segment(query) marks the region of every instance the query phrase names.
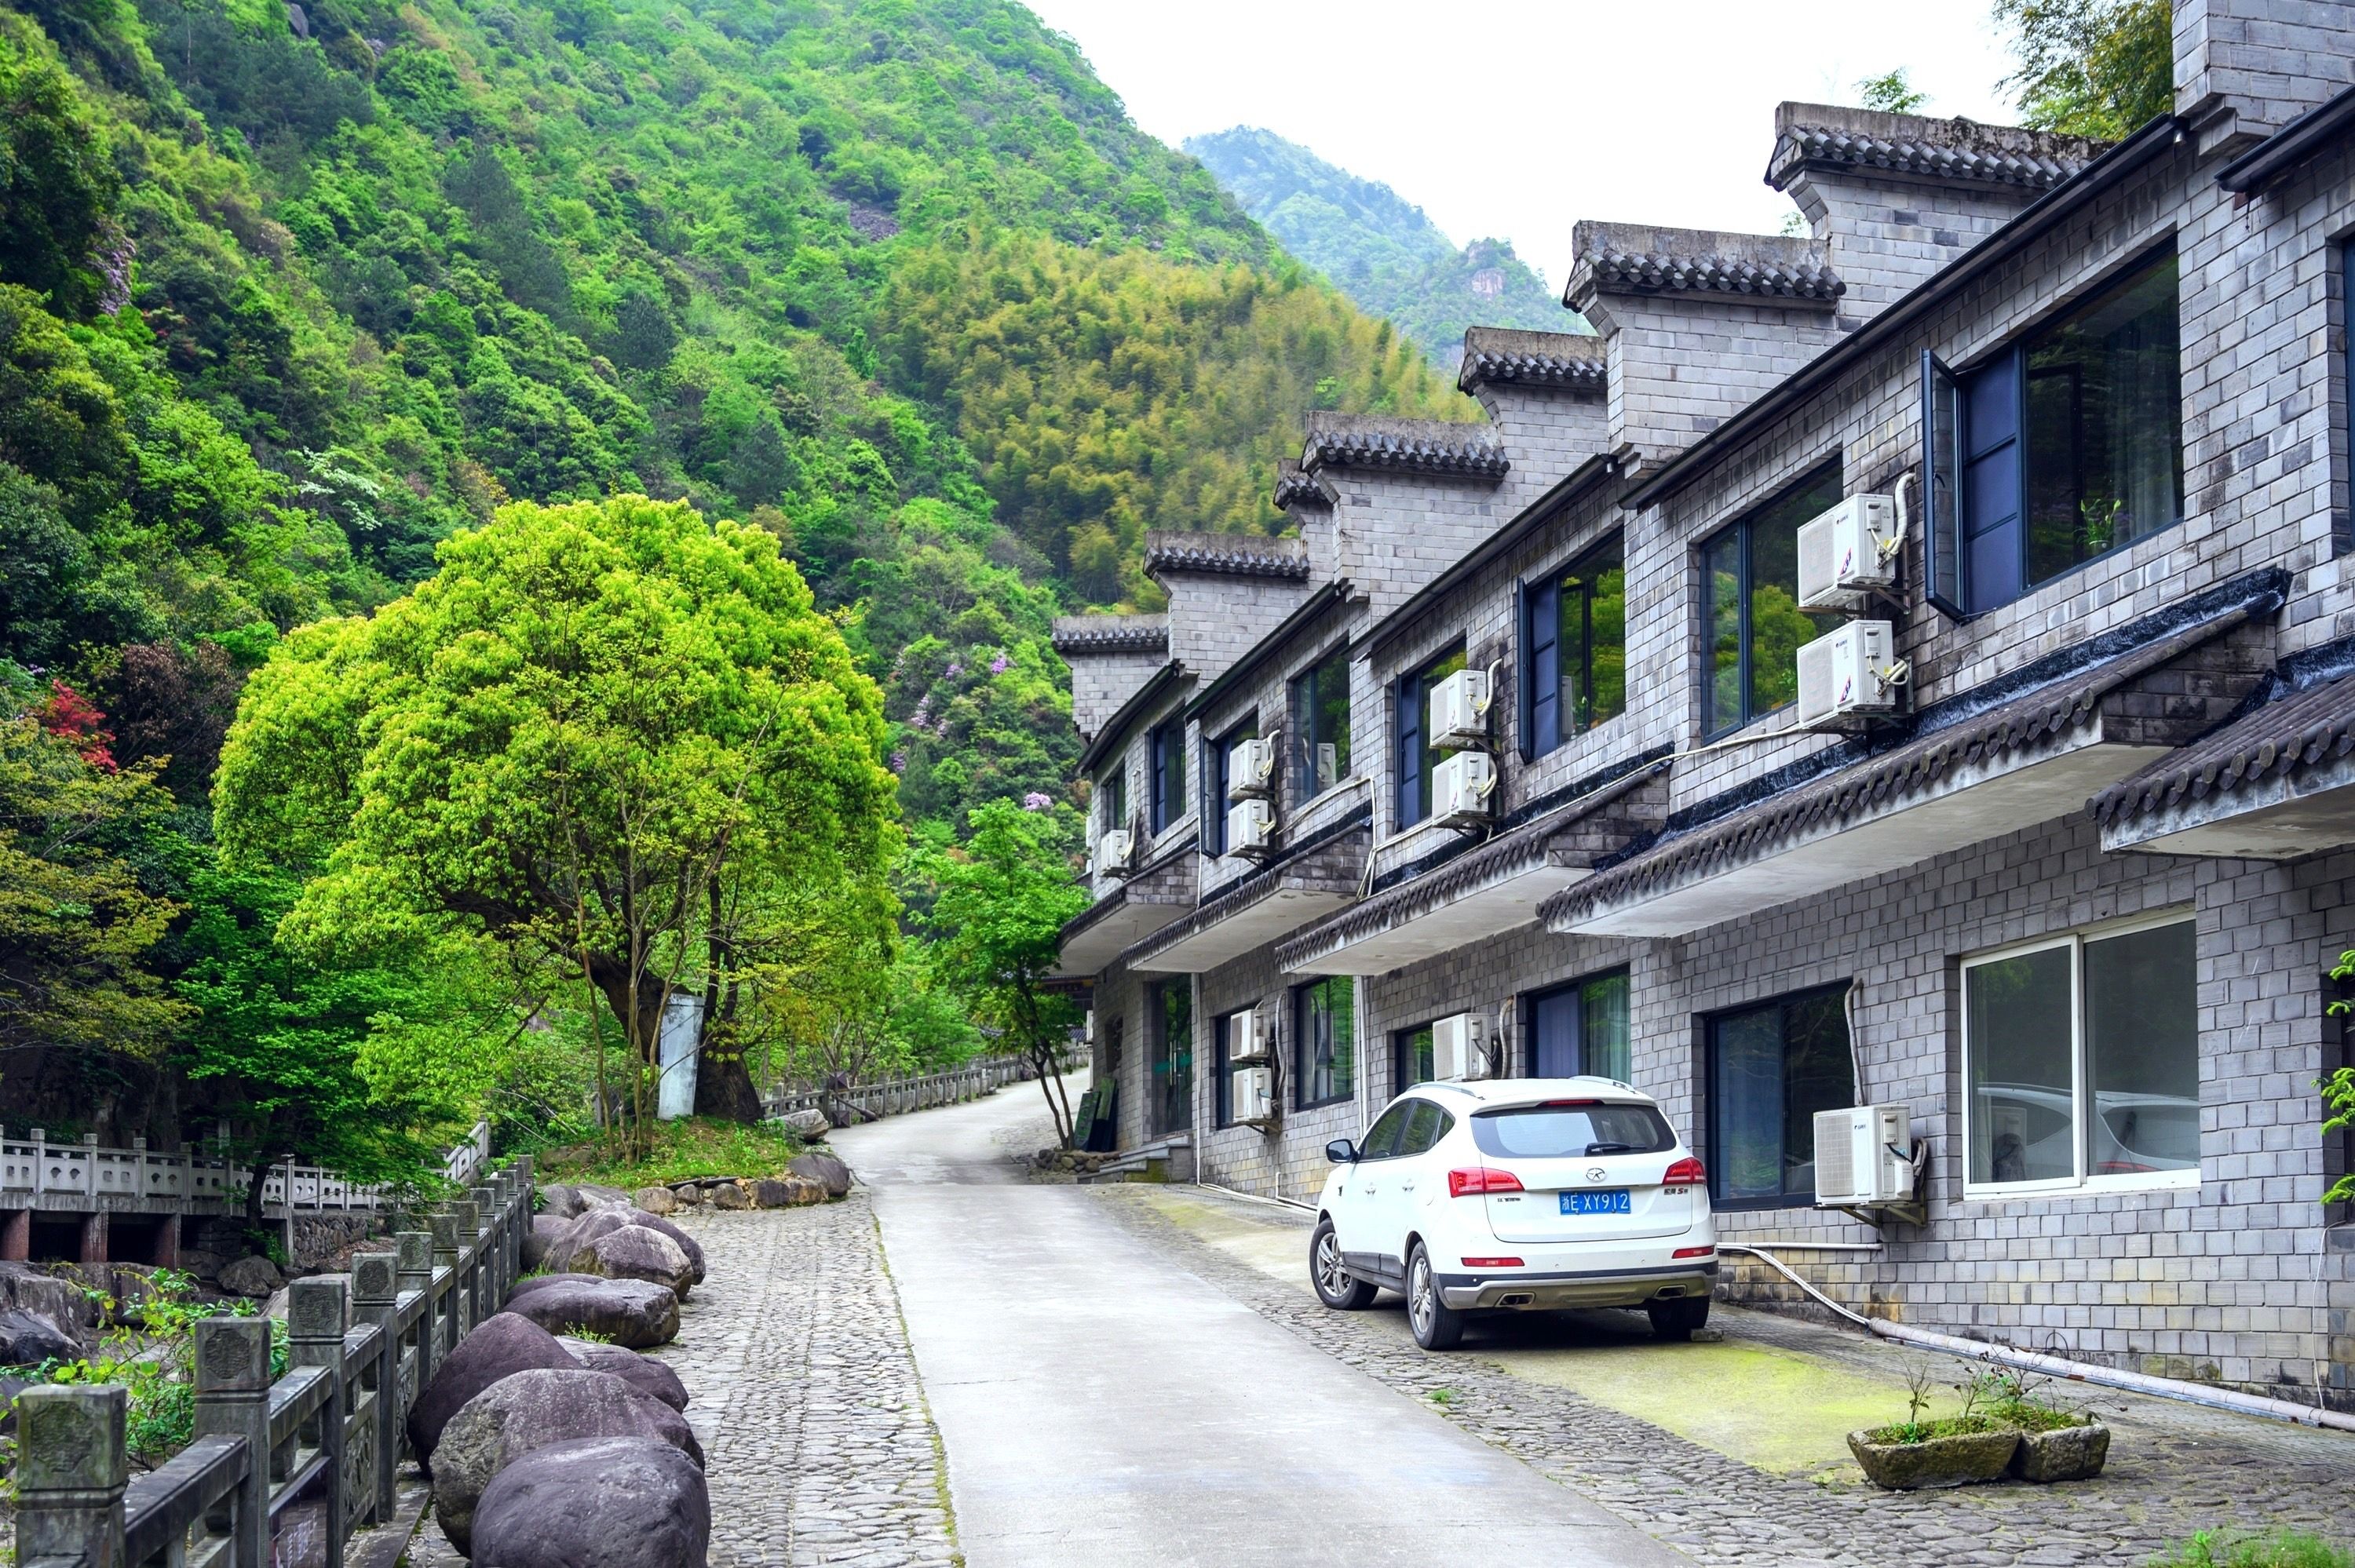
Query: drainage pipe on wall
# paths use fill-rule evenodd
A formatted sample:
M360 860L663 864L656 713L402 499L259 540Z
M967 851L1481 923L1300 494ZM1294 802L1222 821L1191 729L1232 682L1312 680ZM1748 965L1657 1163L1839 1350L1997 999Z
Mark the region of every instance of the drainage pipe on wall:
M1999 1364L2051 1377L2187 1402L2237 1413L2355 1433L2355 1416L2294 1402L2143 1374L1930 1331L1865 1317L1836 1302L1769 1252L1753 1245L1721 1242L1720 1251L1754 1256L1801 1289L1809 1298L1841 1319L1880 1337L1951 1354L1967 1360Z

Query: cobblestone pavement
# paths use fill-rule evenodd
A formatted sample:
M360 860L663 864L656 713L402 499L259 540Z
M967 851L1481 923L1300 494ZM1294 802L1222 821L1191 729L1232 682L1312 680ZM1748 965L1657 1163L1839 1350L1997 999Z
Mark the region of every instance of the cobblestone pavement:
M1705 1563L1878 1568L1894 1562L1928 1568L2140 1564L2199 1530L2305 1529L2343 1539L2352 1527L2346 1489L2355 1468L2355 1437L2102 1390L2086 1390L2115 1436L2104 1478L2091 1485L1998 1485L1907 1494L1767 1474L1566 1390L1518 1378L1480 1356L1476 1345L1440 1357L1421 1351L1406 1334L1402 1312L1384 1307L1356 1314L1326 1311L1311 1296L1200 1241L1156 1211L1137 1188L1089 1188L1111 1210L1233 1297L1350 1365L1419 1398L1446 1389L1446 1416ZM1887 1376L1908 1355L1872 1339L1776 1313L1727 1312L1729 1333ZM1201 1195L1235 1217L1298 1232L1305 1259L1308 1216ZM1520 1346L1542 1342L1535 1321L1518 1337Z
M655 1353L677 1370L691 1396L687 1416L706 1453L713 1514L712 1568L944 1568L957 1561L940 1448L916 1373L868 1194L856 1189L849 1197L824 1207L677 1216L706 1250L709 1277L685 1307L677 1340ZM456 1568L463 1563L428 1519L406 1556L412 1568Z

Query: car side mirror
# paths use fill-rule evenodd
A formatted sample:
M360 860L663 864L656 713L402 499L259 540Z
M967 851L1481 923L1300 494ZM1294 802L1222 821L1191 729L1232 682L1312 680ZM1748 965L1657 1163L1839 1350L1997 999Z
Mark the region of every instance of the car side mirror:
M1337 1164L1354 1164L1359 1160L1359 1150L1350 1139L1341 1139L1327 1143L1325 1152L1328 1161Z

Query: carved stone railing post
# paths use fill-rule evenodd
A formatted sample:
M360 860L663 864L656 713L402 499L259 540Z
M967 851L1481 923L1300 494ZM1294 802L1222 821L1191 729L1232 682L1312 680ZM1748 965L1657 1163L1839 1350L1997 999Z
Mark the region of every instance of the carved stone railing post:
M266 1568L271 1557L269 1507L272 1469L269 1410L271 1330L267 1319L222 1316L199 1319L196 1324L195 1436L228 1436L244 1439L248 1459L245 1478L234 1495L231 1557L232 1568Z
M477 1274L476 1322L499 1310L506 1298L501 1276L505 1253L505 1208L497 1187L486 1175L483 1184L473 1187L470 1193L479 1215L481 1229Z
M402 1293L420 1292L420 1309L413 1328L416 1359L414 1389L420 1393L429 1383L439 1360L434 1353L436 1326L432 1290L433 1237L430 1230L396 1233L397 1288Z
M78 1561L81 1568L121 1568L125 1560L123 1497L129 1476L126 1451L127 1390L118 1386L35 1385L18 1393L16 1405L20 1447L16 1478L16 1562L31 1564L47 1560Z
M345 1457L346 1420L344 1366L344 1335L347 1325L345 1281L327 1276L294 1280L289 1287L288 1319L291 1367L317 1367L328 1372L326 1395L319 1409L310 1444L325 1457L327 1478L325 1520L326 1568L342 1568L346 1522Z
M460 1269L453 1298L459 1306L458 1320L452 1344L464 1337L480 1319L480 1218L477 1205L470 1199L453 1201L448 1206L455 1227Z
M381 1524L392 1518L397 1457L407 1415L400 1379L400 1343L397 1310L398 1280L396 1254L370 1253L356 1255L351 1268L354 1320L378 1328L375 1356L364 1385L375 1393L375 1421L373 1505L368 1523Z
M449 1270L449 1284L435 1301L435 1361L450 1351L470 1326L459 1323L465 1284L460 1269L462 1242L458 1215L446 1204L427 1217L432 1237L433 1259L436 1271Z

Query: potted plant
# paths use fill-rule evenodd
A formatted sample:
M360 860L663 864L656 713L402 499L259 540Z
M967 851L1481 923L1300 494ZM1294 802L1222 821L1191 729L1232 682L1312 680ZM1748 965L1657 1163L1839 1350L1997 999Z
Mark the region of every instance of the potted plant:
M1992 1414L2019 1427L2022 1439L2008 1467L2012 1478L2037 1483L2088 1479L2099 1475L2105 1461L2111 1432L2089 1412L2068 1409L2042 1395L2043 1380L2027 1380L2015 1372L1981 1373L1981 1401Z
M1911 1382L1907 1420L1878 1428L1851 1432L1847 1438L1851 1451L1869 1479L1889 1490L1945 1488L1990 1481L2005 1474L2020 1445L2020 1428L1977 1408L1983 1392L1976 1381L1959 1386L1964 1397L1963 1410L1955 1415L1927 1420L1929 1372L1918 1369Z

